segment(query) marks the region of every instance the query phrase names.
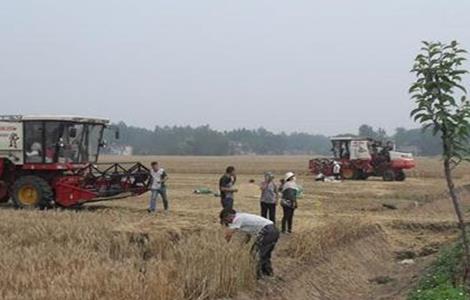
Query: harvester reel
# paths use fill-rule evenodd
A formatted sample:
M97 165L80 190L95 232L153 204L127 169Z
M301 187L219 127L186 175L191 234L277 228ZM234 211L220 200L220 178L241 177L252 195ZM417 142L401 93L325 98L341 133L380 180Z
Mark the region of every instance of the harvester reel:
M96 193L98 197L109 197L116 196L123 193L130 193L134 195L138 195L148 190L151 179L150 170L140 163L132 163L131 167L127 168L123 165L127 163L106 163L100 164L90 165L80 171L77 175L84 175L85 179L85 185L88 190ZM104 168L99 168L104 166Z

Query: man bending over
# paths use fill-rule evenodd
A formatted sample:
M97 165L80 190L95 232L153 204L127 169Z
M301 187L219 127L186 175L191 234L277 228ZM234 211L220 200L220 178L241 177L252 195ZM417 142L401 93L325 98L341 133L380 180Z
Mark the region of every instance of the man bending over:
M241 231L257 238L256 239L252 249L253 249L255 255L257 254L258 261L257 266L257 275L259 279L262 275L273 276L273 271L271 263L271 255L279 238L279 232L271 220L266 219L257 215L246 213L238 213L234 210L230 208L224 208L220 213L220 223L226 226L225 237L227 241L230 241L235 231Z

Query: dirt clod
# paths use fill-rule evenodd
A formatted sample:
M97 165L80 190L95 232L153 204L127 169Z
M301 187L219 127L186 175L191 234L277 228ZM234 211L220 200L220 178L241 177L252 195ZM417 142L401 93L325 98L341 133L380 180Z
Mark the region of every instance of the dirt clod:
M396 259L399 260L413 259L417 257L417 255L414 251L410 250L404 250L400 251L396 251L395 254Z
M387 284L391 282L395 281L395 279L390 277L391 276L380 276L370 279L369 280L370 283L374 283L380 285Z
M423 257L431 255L437 253L439 251L439 247L436 245L428 245L424 247L423 247L418 254L418 256Z
M391 204L386 203L382 204L382 206L389 209L394 210L398 209L396 205L392 204Z

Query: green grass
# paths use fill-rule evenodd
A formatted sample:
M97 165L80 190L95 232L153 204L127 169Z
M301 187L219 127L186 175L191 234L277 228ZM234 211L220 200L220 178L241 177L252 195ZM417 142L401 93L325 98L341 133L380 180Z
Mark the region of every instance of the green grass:
M416 289L412 292L408 298L408 300L443 300L447 299L451 300L470 299L470 293L467 292L461 282L462 272L461 266L462 258L462 249L461 245L459 245L442 250L437 260L420 281Z

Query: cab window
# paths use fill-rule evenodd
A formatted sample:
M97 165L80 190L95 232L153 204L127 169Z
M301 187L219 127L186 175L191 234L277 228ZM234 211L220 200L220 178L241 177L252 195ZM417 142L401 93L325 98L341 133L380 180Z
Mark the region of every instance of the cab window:
M25 146L24 150L25 156L25 163L44 163L44 144L43 146L44 131L43 122L24 122L24 140Z
M45 152L46 162L51 163L73 163L96 162L99 146L99 144L104 126L100 125L66 122L46 122L46 148Z

